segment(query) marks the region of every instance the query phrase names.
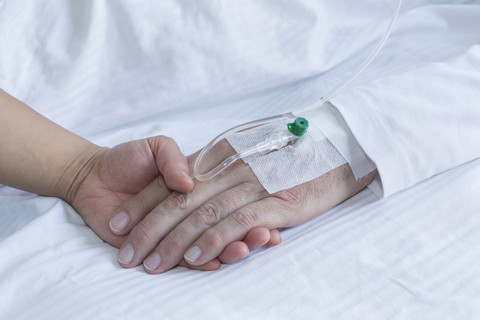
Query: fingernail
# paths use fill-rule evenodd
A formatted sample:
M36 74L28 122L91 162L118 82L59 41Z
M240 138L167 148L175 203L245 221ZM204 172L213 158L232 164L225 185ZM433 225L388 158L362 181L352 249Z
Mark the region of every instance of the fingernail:
M200 248L197 246L195 246L191 248L185 253L184 258L185 259L189 262L193 262L198 259L201 254L202 253Z
M146 269L150 271L153 271L160 265L161 261L161 257L158 253L154 252L145 259L143 264Z
M181 177L182 176L187 180L192 183L193 183L193 179L186 173L182 171L180 173Z
M133 259L134 255L134 251L133 246L129 243L122 248L120 250L118 254L117 260L122 264L129 264Z
M128 214L124 211L119 211L110 221L110 227L112 231L117 233L122 231L126 228L129 223L129 218Z

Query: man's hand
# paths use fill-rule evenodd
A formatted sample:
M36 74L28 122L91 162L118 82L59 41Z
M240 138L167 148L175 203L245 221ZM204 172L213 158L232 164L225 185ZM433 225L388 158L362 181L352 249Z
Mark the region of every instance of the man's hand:
M363 189L373 179L373 173L360 182L356 181L348 165L344 165L310 182L270 195L265 191L248 166L241 162L237 162L214 179L204 182L197 182L192 192L188 193L173 192L154 208L148 208L148 215L137 202L144 196L135 197L125 202L122 206L128 214L129 223L118 229L112 229L117 235L122 236L129 234L119 253L119 261L123 267L135 267L143 262L146 271L153 274L165 272L184 260L194 266L201 266L217 257L225 258L226 248L239 245L238 241L243 239L247 240L251 234L261 233L268 239L267 230L275 230L270 235L270 240L277 237L275 228L294 226L310 219L324 212ZM234 152L227 144L223 144L224 152L214 153L222 157ZM196 155L188 159L191 167Z

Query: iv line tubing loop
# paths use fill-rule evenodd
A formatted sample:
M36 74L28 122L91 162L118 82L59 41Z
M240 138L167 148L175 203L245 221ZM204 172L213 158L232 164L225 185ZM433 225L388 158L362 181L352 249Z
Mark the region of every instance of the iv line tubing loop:
M296 117L291 113L287 113L279 115L253 121L242 124L232 128L222 133L215 138L206 145L201 151L199 155L195 161L194 168L194 176L197 180L201 181L205 181L210 179L217 175L230 165L240 158L258 152L252 149L248 155L248 148L244 154L244 152L233 155L226 159L214 168L206 173L202 175L199 171L199 165L203 160L206 155L212 148L216 144L224 138L231 132L238 132L253 127L264 125L268 123L289 119Z

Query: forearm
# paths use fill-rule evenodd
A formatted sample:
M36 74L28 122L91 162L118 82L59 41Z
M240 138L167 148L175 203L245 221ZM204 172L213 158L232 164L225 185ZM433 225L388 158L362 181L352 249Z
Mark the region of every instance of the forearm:
M480 99L480 76L477 70L480 68L480 45L474 45L464 53L453 59L426 65L411 71L396 74L349 88L332 99L332 103L339 109L359 143L368 155L376 164L381 178L384 196L388 196L413 185L434 175L480 157L480 109L477 104Z
M31 192L68 199L74 191L75 181L81 181L81 177L85 175L89 169L88 163L100 149L99 147L52 122L0 89L0 183Z

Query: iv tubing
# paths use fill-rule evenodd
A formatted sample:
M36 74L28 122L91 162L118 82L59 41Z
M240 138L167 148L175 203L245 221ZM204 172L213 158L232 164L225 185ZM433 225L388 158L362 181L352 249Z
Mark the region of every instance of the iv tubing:
M298 111L298 113L310 110L321 105L327 101L335 95L358 76L363 70L365 70L376 57L380 51L384 46L390 35L396 23L400 10L402 4L402 0L397 0L391 20L387 30L374 49L370 54L358 67L351 75L351 76L342 81L336 86L317 101Z
M249 122L239 125L224 132L219 135L203 148L195 161L194 168L194 176L197 180L201 181L205 181L211 179L233 163L241 158L261 151L255 146L246 150L240 153L233 155L226 159L214 168L206 173L202 175L199 171L199 163L201 163L206 155L211 149L211 148L226 136L229 132L233 131L237 132L256 126L260 126L269 123L283 120L295 117L292 113L287 113L279 115Z
M194 177L200 181L205 181L212 178L221 172L233 163L243 157L268 149L268 142L263 146L258 145L231 156L222 162L211 170L204 174L199 173L199 163L201 163L206 155L214 145L224 138L228 133L241 131L256 126L260 126L269 123L294 117L292 113L287 113L280 115L266 118L246 123L235 127L220 134L202 149L194 164ZM348 78L342 81L321 98L317 101L298 111L298 113L310 110L321 105L330 99L357 77L373 61L384 46L394 27L398 17L403 0L397 0L390 23L386 31L374 49L369 55ZM291 142L294 138L289 138Z

